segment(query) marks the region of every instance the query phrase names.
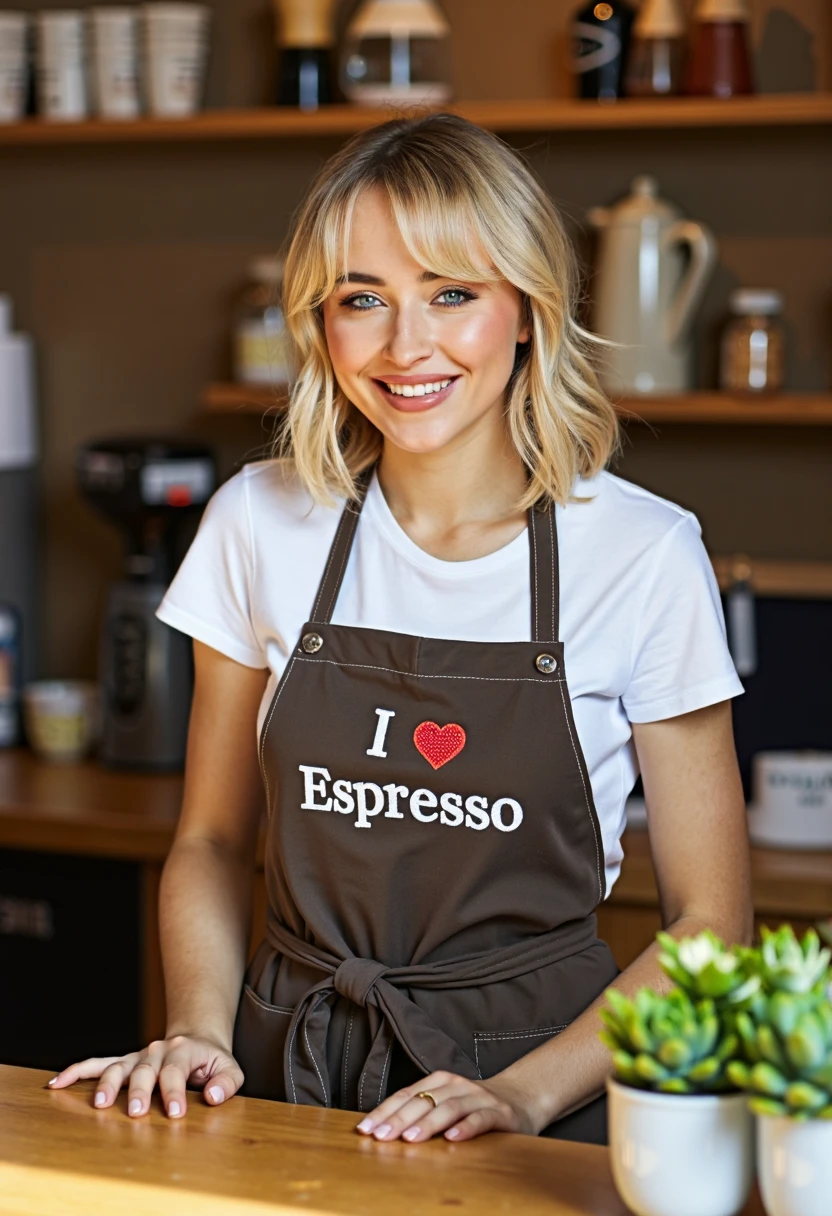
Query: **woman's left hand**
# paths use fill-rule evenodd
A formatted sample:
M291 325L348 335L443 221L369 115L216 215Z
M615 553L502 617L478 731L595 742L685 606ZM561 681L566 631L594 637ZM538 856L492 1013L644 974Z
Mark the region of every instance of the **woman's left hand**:
M499 1074L485 1081L474 1081L452 1073L439 1071L430 1074L417 1083L392 1094L356 1126L359 1132L387 1142L400 1138L412 1143L426 1140L443 1132L447 1140L463 1141L490 1131L516 1132L535 1135L539 1130L532 1119L530 1095L522 1093L518 1086ZM417 1096L428 1091L436 1101L435 1107L429 1098Z

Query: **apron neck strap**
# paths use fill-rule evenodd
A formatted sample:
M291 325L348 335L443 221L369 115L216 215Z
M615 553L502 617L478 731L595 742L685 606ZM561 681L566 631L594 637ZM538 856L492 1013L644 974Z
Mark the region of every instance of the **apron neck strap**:
M374 470L374 465L362 472L356 480L357 497L347 501L343 510L312 611L311 621L325 624L330 622L340 589L347 562L351 549L359 517Z
M559 640L559 566L557 533L554 502L538 503L530 508L528 525L531 568L531 628L532 640L536 642L554 642Z
M528 514L528 528L531 560L530 575L532 615L531 626L532 641L553 642L559 640L559 570L557 534L554 503L533 505ZM364 500L374 471L372 467L363 472L357 480L357 498L345 504L314 604L311 620L322 624L329 623L337 600Z

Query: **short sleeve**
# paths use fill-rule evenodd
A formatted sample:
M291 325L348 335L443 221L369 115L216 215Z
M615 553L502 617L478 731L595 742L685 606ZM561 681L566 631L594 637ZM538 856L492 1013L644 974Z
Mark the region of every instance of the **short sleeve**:
M728 649L724 617L715 574L701 538L701 529L694 515L685 514L661 542L645 586L641 608L634 628L630 680L622 701L629 720L635 723L667 719L737 696L744 691Z
M156 614L162 621L244 665L264 669L268 664L252 623L251 608L253 564L245 472L232 478L216 492L206 507L197 533Z

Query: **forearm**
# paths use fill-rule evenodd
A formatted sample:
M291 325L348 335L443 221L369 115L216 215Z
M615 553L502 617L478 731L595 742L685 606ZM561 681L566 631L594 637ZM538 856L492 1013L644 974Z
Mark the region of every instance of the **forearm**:
M605 1000L603 995L594 1002L563 1032L515 1063L501 1075L528 1093L537 1131L601 1094L610 1071L610 1053L597 1036L603 1025L598 1014ZM674 985L658 965L659 944L655 942L616 978L614 987L630 997L641 987L648 986L657 991L667 991ZM745 919L730 917L731 923L716 923L712 917L706 920L696 915L684 915L668 926L667 931L676 938L693 936L706 928L711 928L726 940L732 942L749 941L750 931Z
M208 840L190 838L174 843L163 873L160 894L160 933L166 991L167 1021L166 1035L188 1034L210 1038L230 1052L234 1021L245 967L251 912L252 866Z

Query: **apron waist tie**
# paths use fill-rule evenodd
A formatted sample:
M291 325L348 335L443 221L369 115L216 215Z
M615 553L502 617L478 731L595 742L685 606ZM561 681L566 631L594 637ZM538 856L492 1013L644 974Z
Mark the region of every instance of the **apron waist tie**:
M582 951L596 940L596 917L592 915L513 945L433 964L387 967L377 961L351 956L344 960L297 937L286 927L270 919L265 933L270 946L285 957L323 973L320 981L308 989L294 1010L286 1041L284 1068L286 1095L292 1103L331 1106L326 1043L334 993L343 996L368 1011L372 1043L358 1086L359 1111L371 1110L382 1101L393 1044L397 1040L410 1059L425 1074L442 1069L476 1080L481 1079L473 1062L449 1036L402 989L442 990L474 987L513 979Z

